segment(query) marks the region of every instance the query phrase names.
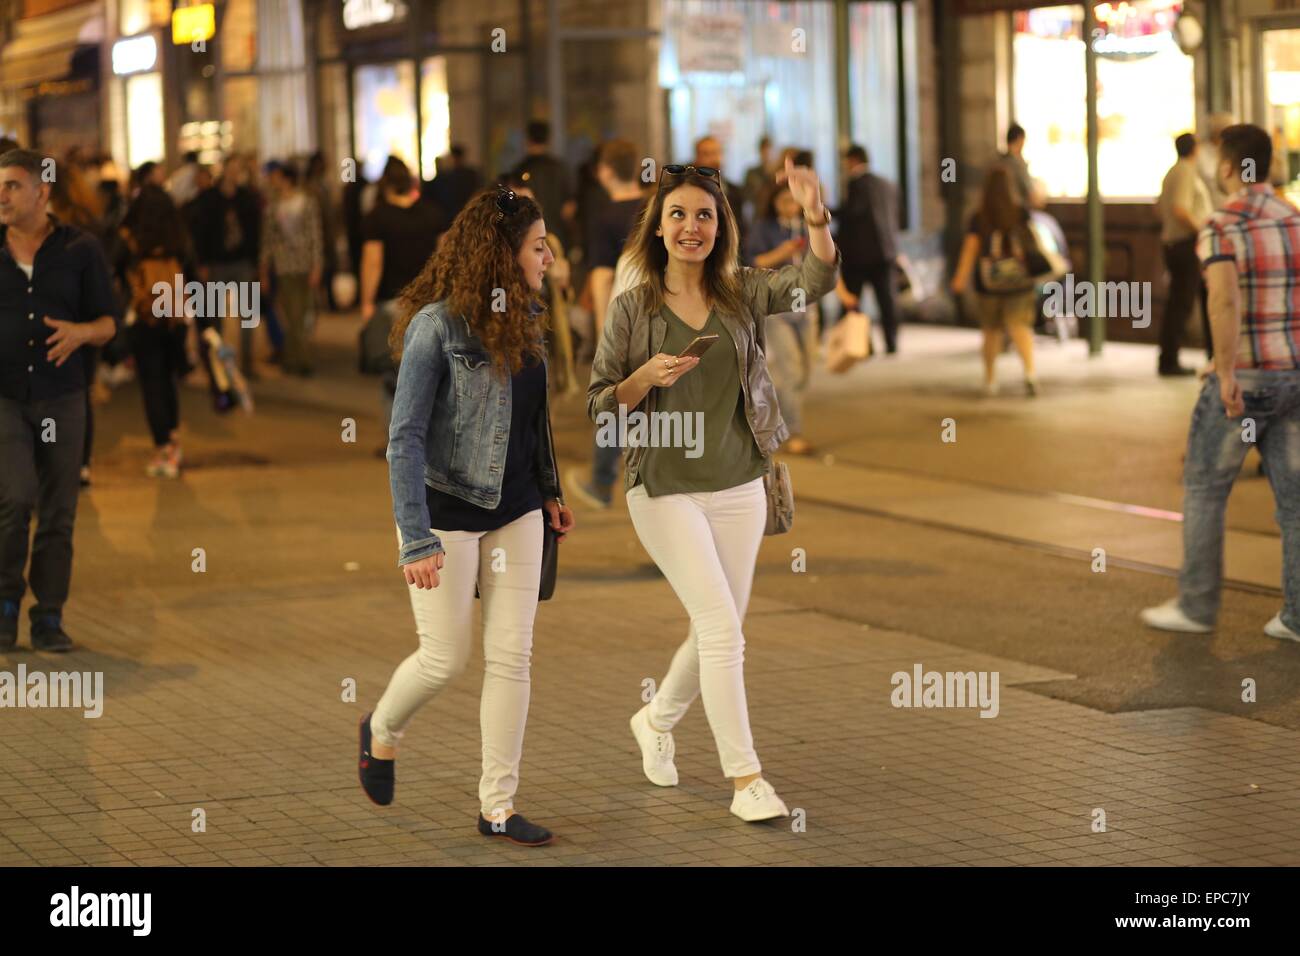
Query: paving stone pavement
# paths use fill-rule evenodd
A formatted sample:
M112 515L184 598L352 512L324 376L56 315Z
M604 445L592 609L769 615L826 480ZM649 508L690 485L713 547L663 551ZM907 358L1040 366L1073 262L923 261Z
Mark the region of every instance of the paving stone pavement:
M84 648L67 655L33 654L25 645L0 657L0 670L102 671L105 709L97 720L70 709L0 709L0 865L1061 865L1300 864L1300 766L1295 729L1195 707L1106 713L1036 691L1074 675L935 639L877 627L775 594L789 542L766 541L747 622L747 685L756 745L768 776L796 816L780 823L745 824L728 814L729 794L699 702L675 732L681 786L661 789L646 782L626 720L642 704L643 681L660 679L688 624L678 602L640 549L622 511L578 511L581 532L563 546L557 596L538 611L532 698L517 806L558 834L554 846L530 851L477 835L479 647L465 673L415 717L402 745L395 805L376 809L355 780L356 723L415 644L409 602L396 568L383 464L339 443L313 445L339 418L266 402L259 406L260 428L274 428L264 447L239 440L249 426L234 418L193 422L195 467L176 483L146 482L138 476L138 409L112 407L103 424L108 450L78 518L76 577L65 623ZM895 708L893 676L924 671L998 673L997 716L982 718L978 708ZM560 438L567 462L585 441L576 431ZM287 450L311 446L314 456L294 461ZM853 493L828 482L819 496ZM207 570L192 570L200 546Z

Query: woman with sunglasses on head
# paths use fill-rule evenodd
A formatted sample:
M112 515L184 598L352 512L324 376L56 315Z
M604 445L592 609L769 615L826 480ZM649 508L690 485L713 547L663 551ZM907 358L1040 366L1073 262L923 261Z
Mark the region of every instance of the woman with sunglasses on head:
M419 276L401 292L390 341L400 365L389 436L388 461L399 543L399 562L409 587L420 648L398 666L375 710L361 720L359 773L364 792L380 806L393 802L396 743L415 712L465 667L470 648L475 587L482 596L485 669L480 711L482 742L479 832L531 847L551 842L551 833L513 810L530 692L530 656L542 561L543 520L562 538L573 526L572 514L562 501L551 436L544 343L544 311L538 294L552 258L539 205L506 189L490 188L473 197L456 218Z
M762 775L750 729L743 673L744 643L742 627L768 508L762 480L772 453L788 437L762 350L765 317L806 307L834 288L839 260L816 173L789 160L777 177L787 183L807 222L809 251L800 265L775 270L740 268L737 223L721 189L718 170L709 167L665 166L655 195L627 247L632 265L649 278L613 301L593 366L587 409L598 425L624 408L644 412L655 433L658 413L676 413L703 422L703 445L691 450L626 441L625 482L629 512L639 538L685 607L692 624L653 700L630 720L648 778L660 787L677 784L672 730L697 696L701 696L725 775L734 781L732 813L750 822L788 815L788 809ZM717 336L701 354L697 336Z

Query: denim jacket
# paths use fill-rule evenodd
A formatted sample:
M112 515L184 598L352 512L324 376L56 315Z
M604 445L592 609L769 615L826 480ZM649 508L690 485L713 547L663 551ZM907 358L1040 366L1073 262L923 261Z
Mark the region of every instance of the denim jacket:
M431 527L425 485L487 509L499 505L513 409L511 383L494 374L488 352L463 318L450 313L445 301L428 304L413 317L406 331L393 408L387 453L395 520L400 533L399 565L405 565L445 550ZM537 471L542 498L562 500L550 421L549 386L537 418Z
M778 270L747 268L739 269L742 301L748 306L743 314L734 316L720 311L717 316L729 334L736 355L745 415L760 454L768 459L790 435L780 413L777 397L764 354L764 321L767 316L791 311L800 290L806 308L833 289L842 258L837 248L835 263L825 263L809 252L798 266L787 265ZM599 426L601 413L618 414L615 390L633 372L660 351L667 332L667 323L660 313L650 314L646 294L649 286L643 283L621 294L612 302L593 363L587 403L589 415ZM625 450L625 489L632 489L647 447L635 444ZM658 388L651 388L637 409L652 416L656 408Z

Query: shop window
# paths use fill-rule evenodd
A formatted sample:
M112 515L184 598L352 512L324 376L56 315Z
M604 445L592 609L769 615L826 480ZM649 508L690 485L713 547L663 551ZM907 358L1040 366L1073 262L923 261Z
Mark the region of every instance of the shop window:
M901 21L903 59L900 65L899 48L900 19L897 6L890 2L853 3L849 9L849 81L852 110L851 135L854 142L867 150L872 172L900 186L908 185L904 197L908 225L919 223L919 191L914 187L919 178L919 140L915 4L903 3ZM905 109L900 117L899 100L900 85L904 91Z
M379 177L389 156L396 156L405 162L414 174L419 168L415 105L416 90L414 65L408 61L360 66L354 71L354 136L359 162L367 179L373 181Z
M223 128L229 141L223 139L223 147L242 152L255 154L259 152L259 79L254 76L226 77L223 83Z
M421 65L421 163L419 174L422 179L427 180L434 178L437 172L437 158L446 155L450 146L450 102L448 92L446 62L444 56L426 58Z
M1162 178L1176 158L1173 142L1178 134L1195 130L1194 61L1180 50L1171 31L1183 4L1165 0L1097 4L1098 27L1106 32L1096 40L1099 126L1098 173L1101 194L1106 198L1147 200L1159 194ZM1087 182L1085 53L1081 6L1057 6L1014 14L1014 118L1027 132L1024 158L1051 198L1085 198Z
M709 133L719 138L724 146L724 176L737 184L758 161L758 141L765 132L772 139L775 154L788 145L811 150L829 204L835 204L838 179L836 98L834 76L834 5L828 2L749 3L742 0L664 0L659 83L669 91L672 162L691 158L695 140Z
M119 0L118 4L120 32L122 36L132 36L154 27L168 26L170 22L172 7L170 0Z
M222 15L220 33L220 50L223 70L227 73L242 73L254 70L257 56L256 37L256 15L255 0L227 0Z
M1261 34L1261 46L1264 89L1268 128L1274 143L1273 167L1269 177L1271 181L1282 186L1287 197L1294 203L1300 199L1300 29L1265 29Z
M163 117L163 97L162 74L155 72L133 75L126 78L126 98L127 114L130 119L127 141L128 166L133 169L148 161L160 162L165 159Z

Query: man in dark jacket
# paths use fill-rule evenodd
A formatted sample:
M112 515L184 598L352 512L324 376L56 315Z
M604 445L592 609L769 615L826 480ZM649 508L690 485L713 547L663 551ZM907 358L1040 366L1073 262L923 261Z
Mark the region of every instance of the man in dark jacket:
M561 160L549 154L550 131L548 122L537 120L528 123L526 129L526 158L510 173L512 180L524 183L531 190L542 210L547 232L556 235L566 250L570 244L565 221L573 215L574 206L569 174Z
M842 276L847 292L842 296L848 308L856 308L864 284L871 283L880 309L880 318L888 354L897 352L898 319L895 304L893 269L898 253L897 241L900 207L899 193L893 184L869 171L866 149L854 144L845 153L848 182L846 197L838 213L839 227L837 242L843 255Z
M424 182L422 188L422 198L433 203L440 211L448 224L456 217L469 200L482 186L482 179L478 171L466 162L464 145L452 144L448 155L439 160L436 177ZM547 224L548 231L553 227L548 219Z
M258 280L262 209L257 193L241 183L245 170L241 157L233 155L227 158L218 183L200 194L193 209L193 237L196 254L206 280L223 283L250 283ZM240 321L240 365L246 377L253 377L253 326ZM205 323L213 323L221 331L220 318L204 317Z

